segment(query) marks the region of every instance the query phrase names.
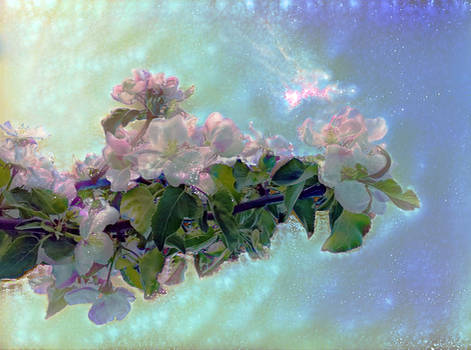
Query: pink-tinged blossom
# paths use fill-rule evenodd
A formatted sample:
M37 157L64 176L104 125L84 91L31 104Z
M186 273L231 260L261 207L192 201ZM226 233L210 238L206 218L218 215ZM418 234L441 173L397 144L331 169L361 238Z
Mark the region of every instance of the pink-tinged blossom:
M245 135L246 142L243 150L240 154L241 156L247 163L255 165L264 152L269 151L273 153L274 155L282 157L292 157L294 149L293 145L280 135L276 135L266 138L264 136L261 132L255 129L250 121L249 126L252 136L248 135Z
M129 290L120 287L108 292L102 292L95 288L91 287L84 287L67 292L64 297L65 301L70 305L92 303L92 306L89 311L88 316L91 321L98 325L105 324L114 320L121 320L125 318L131 309L130 303L135 301L135 297Z
M33 289L34 293L41 294L47 294L47 289L55 282L51 274L52 272L52 266L48 265L40 264L27 274L29 286Z
M165 174L166 179L170 185L177 186L184 183L191 184L197 181L199 172L203 169L204 160L208 152L208 147L196 147L191 145L190 138L187 125L181 115L168 119L154 119L151 123L147 132L144 137L144 144L137 153L138 170L142 177L146 179L153 179L158 177L161 173Z
M85 156L84 161L76 160L72 167L71 174L70 172L71 177L78 181L89 180L105 165L105 161L102 156L100 156L94 153L90 153Z
M223 157L232 157L237 155L244 149L243 137L239 129L231 119L225 118L219 113L216 112L209 115L202 128L202 133L204 141L204 144L209 145L212 151L216 154Z
M111 95L114 99L125 104L130 105L137 103L145 104L149 91L152 96L162 97L164 103L167 104L174 100L180 102L191 96L194 92L194 88L193 86L185 91L183 91L178 88L179 84L178 78L172 77L165 78L164 73L158 73L153 75L149 72L145 70L141 70L133 69L133 77L125 79L120 85L116 85L112 90Z
M350 148L357 144L363 147L369 147L369 143L380 140L384 137L387 131L386 123L383 118L366 119L354 109L348 107L340 114L334 115L329 123L323 126L319 133L317 130L317 124L312 118L307 118L298 129L298 136L306 144L320 148L335 144Z
M129 131L121 127L119 127L114 134L107 132L106 135L106 140L107 144L103 151L104 160L106 159L109 167L105 175L106 179L110 181L112 191L126 191L136 183L132 182L140 176L134 169L137 163L137 160L134 153L133 141L138 133L134 130Z

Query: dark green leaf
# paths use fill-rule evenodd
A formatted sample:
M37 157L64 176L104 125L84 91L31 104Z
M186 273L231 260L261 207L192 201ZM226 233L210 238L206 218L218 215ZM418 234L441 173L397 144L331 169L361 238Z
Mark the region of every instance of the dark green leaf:
M164 265L165 259L163 255L158 248L154 248L153 250L149 251L141 257L139 263L139 267L141 274L142 283L144 288L145 297L149 297L159 290L159 283L157 279L157 275L161 272Z
M272 214L268 211L266 210L262 210L259 217L257 226L261 232L260 238L260 242L264 245L266 246L270 244L270 241L274 233L276 228L276 224L275 219Z
M208 232L208 224L207 220L208 214L207 210L204 210L203 215L199 217L198 222L199 226L203 232Z
M305 181L302 181L298 183L293 185L288 186L284 192L284 198L283 202L286 208L286 212L288 216L290 215L298 198L302 191L304 187Z
M166 246L175 248L184 253L186 252L185 246L185 242L184 238L180 235L178 231L167 237L165 244Z
M286 185L293 185L317 175L317 164L313 163L313 164L306 165L302 162L296 158L293 158L285 164L280 167L275 173L272 178L272 182L276 184L281 186Z
M68 239L64 238L57 240L52 236L44 242L42 246L44 249L46 254L51 258L56 261L58 261L63 258L71 256L73 253L75 246L74 242Z
M238 232L238 226L233 215L234 203L231 196L227 190L221 190L217 192L210 198L209 203L212 209L215 220L221 229L223 234L222 237L225 245L232 251L236 251L240 245L240 236Z
M0 279L8 278L9 279L14 279L23 276L26 272L34 267L36 263L39 246L39 240L33 236L19 236L9 246L5 253L0 259Z
M138 232L144 235L151 226L152 217L156 209L156 206L153 201L153 197L149 190L142 186L138 186L123 194L121 201L120 210L121 215L130 219L131 226Z
M344 252L361 246L362 242L362 237L369 231L371 223L370 217L364 214L357 214L344 210L335 223L331 234L322 246L322 250L336 253L339 252Z
M201 212L201 204L199 198L185 192L183 187L176 187L168 186L160 199L155 213L152 218L152 233L154 241L159 249L163 249L164 244L167 237L177 231L181 225L184 218L198 218Z
M313 235L314 231L314 227L315 213L316 211L313 198L304 199L298 200L294 206L294 211L297 218L307 231L308 240Z

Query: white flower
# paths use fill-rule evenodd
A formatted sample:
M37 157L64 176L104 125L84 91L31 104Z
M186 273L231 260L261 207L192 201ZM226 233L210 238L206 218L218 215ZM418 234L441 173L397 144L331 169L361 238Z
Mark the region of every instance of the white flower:
M101 264L107 264L109 259L113 256L113 242L109 236L101 231L97 233L91 233L87 239L83 239L76 245L74 250L75 262L75 268L80 275L84 275L88 273L95 262Z
M145 136L146 143L140 150L136 152L139 173L146 179L154 179L164 173L167 181L170 185L175 186L185 183L191 183L197 181L199 172L202 171L204 156L207 152L206 147L197 147L191 146L187 126L180 114L172 118L164 120L160 119L156 119L152 121Z
M357 143L352 149L334 144L326 147L325 161L320 162L319 181L326 186L334 189L335 197L338 201L346 210L356 213L361 213L367 209L371 200L372 206L369 211L376 210L379 212L383 210L383 206L375 201L385 202L385 198L371 189L366 183L361 180L369 175L377 174L387 166L387 160L384 155L377 151L364 152ZM381 178L389 176L385 174Z
M131 292L124 288L117 288L107 293L100 292L98 289L90 287L84 287L67 292L64 297L65 301L70 305L89 303L93 303L89 311L88 316L91 321L98 325L101 325L115 320L120 320L124 319L131 309L131 302L135 301L135 297Z

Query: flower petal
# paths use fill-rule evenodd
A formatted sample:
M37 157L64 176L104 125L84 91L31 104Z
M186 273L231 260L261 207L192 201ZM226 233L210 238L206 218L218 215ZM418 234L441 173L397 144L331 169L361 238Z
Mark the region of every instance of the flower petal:
M86 288L81 288L77 289L67 292L64 296L65 301L70 305L80 304L87 303L94 303L97 299L100 294L100 292L96 289L89 287L84 287Z

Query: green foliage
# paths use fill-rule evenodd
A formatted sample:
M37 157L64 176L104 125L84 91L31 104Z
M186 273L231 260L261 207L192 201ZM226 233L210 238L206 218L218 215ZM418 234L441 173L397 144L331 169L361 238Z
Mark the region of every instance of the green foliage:
M176 232L181 225L184 218L198 218L201 214L201 204L199 198L193 195L186 193L183 186L177 187L168 186L160 199L155 213L152 218L152 237L159 249L163 249L167 237Z
M141 276L142 283L144 291L145 297L149 297L159 290L159 283L157 279L157 275L161 272L165 262L165 258L158 248L154 248L143 255L140 259L139 264L139 268Z
M276 158L274 155L270 154L265 154L260 157L258 164L258 168L262 171L267 172L271 172L276 163Z
M141 120L146 118L146 113L144 110L140 110L125 108L119 108L112 110L110 114L108 115L101 121L103 129L105 133L109 132L114 134L119 126L123 126L124 127L131 122L135 120Z
M305 181L302 181L298 183L293 185L288 186L284 192L284 200L283 202L285 206L286 210L286 214L288 217L291 213L304 187Z
M386 194L391 200L395 205L404 210L413 210L420 207L420 202L416 194L412 190L408 190L405 192L403 192L401 187L395 180L391 179L380 181L373 183L368 184L380 190Z
M26 190L20 188L16 188L11 190L3 192L4 197L7 205L16 208L20 211L22 218L28 218L37 217L48 220L49 216L44 213L32 203L32 194Z
M179 229L179 230L168 237L167 238L165 244L166 246L177 249L183 253L185 253L186 252L185 241L184 239L180 233L181 229Z
M10 181L11 177L10 170L9 166L1 160L0 161L0 187L6 186Z
M281 186L286 185L293 185L308 179L316 175L317 175L318 167L316 163L309 164L305 164L297 158L293 158L285 164L280 167L275 173L272 178L272 182L276 184Z
M314 227L315 213L316 211L313 198L308 198L306 199L298 200L294 206L294 211L297 218L299 222L303 225L307 232L308 239L311 238L314 232Z
M197 252L208 247L215 242L218 238L212 227L209 227L206 232L199 230L195 230L191 232L185 234L184 241L186 251Z
M50 190L39 188L33 188L31 192L31 203L44 213L50 215L57 215L63 213L67 210L68 206L68 201L66 197L62 195L57 194Z
M12 241L12 237L5 231L4 230L0 230L0 262L2 257L8 249Z
M36 264L39 246L39 241L36 237L29 235L24 235L16 238L8 247L3 255L0 259L0 279L8 278L9 279L20 278L29 270L33 268Z
M187 264L185 258L178 255L174 255L168 262L169 266L168 267L168 272L166 275L166 279L162 282L166 285L175 285L180 283L184 281L184 275L187 268Z
M156 209L156 206L153 201L153 196L147 188L143 186L138 186L123 194L120 206L120 212L123 217L129 217L131 225L136 231L144 235L151 226L152 217Z
M371 223L370 217L364 214L358 214L343 210L342 213L333 226L332 232L323 245L321 250L336 253L341 252L345 252L358 247L362 245L362 237L369 231Z
M42 247L44 248L46 255L53 259L53 260L58 261L64 258L68 257L72 255L75 247L75 243L69 239L64 237L58 240L53 236L52 236L43 242Z
M210 247L205 251L200 252L194 256L194 265L199 277L203 277L208 276L216 272L223 262L227 260L231 256L231 251L227 248L221 242L217 242Z
M235 190L235 185L236 179L234 178L233 171L232 167L222 164L215 164L210 167L209 173L219 190L220 189L226 189L239 204L241 198L241 194Z
M251 170L248 166L239 160L237 160L233 167L233 176L235 180L235 189L239 191L244 188L256 185L263 182L267 180L269 176L266 172L259 171L255 171Z
M73 288L58 289L54 287L49 287L47 292L48 298L48 305L46 315L45 319L47 319L56 314L66 307L67 303L64 298L65 294Z
M228 191L224 190L220 190L211 197L209 201L215 219L222 231L222 238L226 247L232 251L236 251L240 246L240 236L238 230L238 226L233 215L234 203L232 198Z

